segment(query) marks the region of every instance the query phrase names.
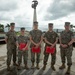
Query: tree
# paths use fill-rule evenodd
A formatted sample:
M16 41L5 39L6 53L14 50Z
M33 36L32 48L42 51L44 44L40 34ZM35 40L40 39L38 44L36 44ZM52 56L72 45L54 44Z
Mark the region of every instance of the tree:
M10 24L8 24L4 27L8 28L8 32L10 29Z
M4 32L4 25L2 24L0 24L0 32Z
M71 24L70 26L72 31L74 27L75 29L75 26Z

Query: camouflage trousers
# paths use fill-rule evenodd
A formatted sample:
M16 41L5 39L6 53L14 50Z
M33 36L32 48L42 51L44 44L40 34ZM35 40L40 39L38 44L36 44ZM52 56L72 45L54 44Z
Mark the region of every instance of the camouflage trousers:
M47 65L47 62L50 54L48 53L46 53L46 46L45 48L44 55L44 59L43 64L46 65ZM56 61L56 49L55 51L52 55L51 53L51 65L54 65Z
M67 59L67 65L70 66L72 65L72 60L71 56L72 58L72 53L73 49L69 47L70 48L67 48L63 49L65 48L60 48L61 59L62 63L65 63L66 61L66 57Z
M33 53L31 49L31 62L34 63L36 59L36 64L37 63L41 62L40 61L40 53ZM36 54L36 58L35 57Z
M16 48L12 49L13 48L7 48L7 65L10 65L11 63L12 55L13 57L13 63L16 63Z
M27 64L28 56L28 50L24 51L18 50L18 64L20 65L22 61L22 55L23 57L24 64Z

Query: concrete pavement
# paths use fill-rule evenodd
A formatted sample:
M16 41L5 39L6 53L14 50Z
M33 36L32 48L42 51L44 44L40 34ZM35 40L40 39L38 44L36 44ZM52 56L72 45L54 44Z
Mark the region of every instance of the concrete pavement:
M18 71L15 67L15 71L11 72L7 72L6 69L6 55L7 51L6 48L6 44L2 44L4 45L0 45L0 75L65 75L66 69L62 70L59 70L59 67L61 64L60 51L58 43L57 46L57 58L55 66L56 67L56 71L52 71L51 67L50 69L50 64L51 58L50 57L52 56L49 56L49 58L47 66L45 71L44 71L41 69L43 65L43 53L44 49L42 45L42 50L40 58L41 62L40 60L40 70L34 69L30 69L27 71L28 70L24 70L23 66L23 62L22 65L22 70ZM75 47L73 51L73 56L72 57L73 63L71 71L71 75L75 75ZM29 51L28 64L30 68L31 66L31 60L30 62L31 57L30 50ZM14 67L11 68L14 70ZM66 68L67 68L67 67L66 66Z

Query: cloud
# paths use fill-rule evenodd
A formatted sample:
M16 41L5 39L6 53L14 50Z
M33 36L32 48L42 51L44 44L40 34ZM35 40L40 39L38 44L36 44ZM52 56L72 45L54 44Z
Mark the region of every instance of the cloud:
M14 22L17 24L15 25L19 27L22 26L20 27L25 26L23 27L31 26L32 23L29 17L24 14L23 16L21 15L16 16L14 20Z
M75 1L73 0L38 0L39 3L37 7L37 19L39 23L39 27L46 27L46 28L48 27L48 23L52 22L53 24L54 22L54 27L57 28L57 27L62 28L63 28L63 26L65 21L69 21L72 22L73 25L75 23L74 19L75 19L74 15L75 17L75 6L74 8ZM33 23L33 14L34 10L31 8L32 0L0 0L0 23L2 23L6 25L6 24L11 22L15 22L17 27L19 26L20 27L24 26L25 27L30 26L28 27L32 27Z
M75 5L74 7L75 3L75 0L54 0L52 4L48 7L46 15L44 16L45 18L45 20L55 20L60 18L65 17L69 15L70 15L70 14L75 12Z
M19 0L8 0L10 1L6 0L0 0L0 11L11 11L17 9L18 5L17 7L17 1Z

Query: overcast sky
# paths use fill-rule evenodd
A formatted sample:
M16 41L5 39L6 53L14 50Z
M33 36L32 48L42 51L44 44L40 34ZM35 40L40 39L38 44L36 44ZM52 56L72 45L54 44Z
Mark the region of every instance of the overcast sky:
M75 0L38 0L39 3L37 7L37 19L39 23L39 26L47 27L48 23L52 22L53 24L54 22L54 28L64 28L64 22L68 21L75 25L75 20L74 22L75 18ZM0 0L0 23L4 24L5 26L7 23L14 22L16 23L16 26L26 26L24 27L28 26L32 26L33 22L33 9L31 8L32 0Z

